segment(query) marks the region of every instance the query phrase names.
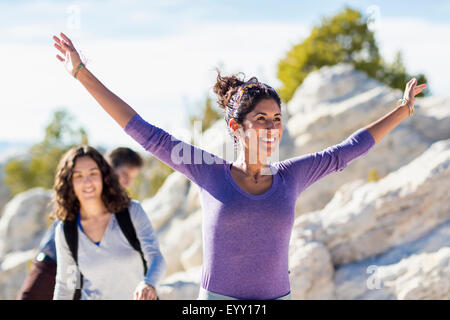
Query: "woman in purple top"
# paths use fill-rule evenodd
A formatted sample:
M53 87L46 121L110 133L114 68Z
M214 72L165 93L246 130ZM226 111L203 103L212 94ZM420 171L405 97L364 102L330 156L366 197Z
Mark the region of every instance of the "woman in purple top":
M290 299L290 288L288 272L288 251L297 197L309 186L332 172L341 171L352 161L366 154L378 142L414 111L414 96L421 92L426 85L416 86L415 78L408 82L402 102L397 104L397 108L379 120L354 132L342 142L318 152L304 155L271 164L268 159L277 149L282 138L281 101L274 89L252 77L247 83L235 76L223 77L219 73L214 89L218 97L218 103L225 111L225 118L230 133L234 139L239 152L237 160L232 163L192 145L177 139L162 129L144 121L131 107L109 90L83 65L77 52L69 38L61 33L61 39L54 36L55 46L65 57L57 56L111 117L132 137L148 151L199 186L203 215L203 260L201 285L199 299Z

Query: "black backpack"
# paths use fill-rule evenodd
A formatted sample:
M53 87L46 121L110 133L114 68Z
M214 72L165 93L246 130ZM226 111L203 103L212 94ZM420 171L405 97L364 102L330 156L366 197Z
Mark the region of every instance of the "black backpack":
M130 214L128 208L126 208L115 215L121 230L127 239L130 244L134 249L140 253L144 267L144 276L148 271L147 264L142 251L140 243L137 237L136 232L131 220ZM70 221L63 221L63 227L65 238L74 260L78 267L78 257L77 253L78 245L78 231L77 222L75 218L74 220ZM81 290L83 283L83 276L80 271L80 284L79 288L76 288L73 299L78 301L81 297Z

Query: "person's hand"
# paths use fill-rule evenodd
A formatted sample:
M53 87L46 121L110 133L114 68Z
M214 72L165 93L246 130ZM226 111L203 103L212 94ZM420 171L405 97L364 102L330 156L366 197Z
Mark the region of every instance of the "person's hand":
M55 41L54 46L63 54L64 58L58 54L56 55L57 59L64 63L66 70L73 76L78 65L82 62L80 56L74 46L70 39L64 34L60 32L61 40L57 36L53 36L53 40Z
M415 100L415 96L425 89L427 85L426 84L422 84L418 86L417 85L417 80L418 79L414 78L407 83L404 93L403 97L404 99L408 99L408 101L411 107L414 105Z
M134 300L157 300L157 294L155 288L151 285L148 284L144 282L141 282L137 287L134 293Z

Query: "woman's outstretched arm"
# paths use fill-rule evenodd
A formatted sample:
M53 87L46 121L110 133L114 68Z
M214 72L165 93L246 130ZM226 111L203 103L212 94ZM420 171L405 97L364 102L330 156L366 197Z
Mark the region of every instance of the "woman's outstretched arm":
M376 144L385 136L402 122L405 118L409 117L409 108L407 104L403 104L392 111L386 115L365 127L372 135ZM415 96L425 89L427 85L423 84L417 86L417 82L416 78L412 78L407 84L405 89L403 98L407 99L412 109L415 101Z
M206 180L212 164L216 164L223 163L223 159L200 148L178 139L161 128L147 122L138 115L135 110L110 91L91 73L84 67L78 70L77 69L81 61L80 57L69 38L61 33L62 40L54 35L55 47L66 57L64 58L57 54L59 61L64 62L67 70L80 81L103 108L124 130L130 136L154 156L168 165L175 170L184 174L187 178L201 187Z
M296 191L298 195L304 190L317 181L334 172L342 171L352 162L358 158L362 157L368 153L375 145L375 140L369 131L363 127L354 132L347 138L338 144L330 146L318 152L311 153L287 159L279 163L289 171L291 176L296 178L297 186Z
M346 139L340 143L326 148L321 151L307 154L282 161L281 165L285 166L298 181L297 188L298 193L307 188L315 182L319 180L333 172L344 170L352 161L367 154L374 146L379 141L399 124L403 119L409 116L409 108L406 104L399 107L373 123L354 132ZM426 83L416 87L416 79L412 78L408 83L405 90L404 96L409 102L412 107L414 103L414 96L421 92L426 86Z
M77 68L81 62L80 56L69 38L61 32L61 40L56 36L52 37L55 41L54 45L64 56L64 58L57 54L57 59L64 63L67 69L73 77L76 71L76 77L87 90L108 114L123 128L125 128L128 122L137 114L135 110L107 88L84 66L77 71Z

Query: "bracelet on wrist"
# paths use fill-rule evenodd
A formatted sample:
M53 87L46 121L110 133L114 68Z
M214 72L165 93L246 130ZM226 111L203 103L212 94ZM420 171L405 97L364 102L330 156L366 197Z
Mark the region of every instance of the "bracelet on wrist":
M75 70L74 75L75 80L77 77L77 75L79 71L84 65L81 61L80 63Z
M409 110L409 116L412 116L414 113L414 105L411 106L408 100L409 99L402 98L397 101L397 106L402 106L406 104L408 106Z

